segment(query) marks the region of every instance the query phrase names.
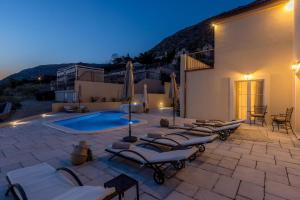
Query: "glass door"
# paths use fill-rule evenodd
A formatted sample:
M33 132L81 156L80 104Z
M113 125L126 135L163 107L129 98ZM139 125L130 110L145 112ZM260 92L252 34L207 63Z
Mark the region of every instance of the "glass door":
M236 96L236 113L235 117L238 119L249 119L249 111L254 111L258 108L262 108L263 106L264 94L263 96L264 90L264 81L262 80L252 80L246 81L237 81L235 82Z

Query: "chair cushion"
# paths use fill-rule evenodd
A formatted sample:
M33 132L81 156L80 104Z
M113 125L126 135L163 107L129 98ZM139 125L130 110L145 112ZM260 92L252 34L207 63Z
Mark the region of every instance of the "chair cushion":
M252 117L264 117L266 115L262 114L251 114Z
M273 121L284 122L286 121L286 118L285 117L281 117L277 116L279 117L275 117L274 116Z

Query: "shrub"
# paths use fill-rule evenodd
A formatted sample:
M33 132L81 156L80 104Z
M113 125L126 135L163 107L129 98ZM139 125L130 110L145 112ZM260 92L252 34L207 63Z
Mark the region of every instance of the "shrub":
M101 100L101 102L106 102L106 97L103 97Z

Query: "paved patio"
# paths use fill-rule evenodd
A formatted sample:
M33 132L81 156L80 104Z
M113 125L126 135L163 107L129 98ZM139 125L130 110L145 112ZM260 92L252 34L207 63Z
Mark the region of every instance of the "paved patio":
M42 122L50 119L61 118L67 114L60 114L54 116L33 120L28 123L12 127L0 128L0 199L5 199L4 194L6 187L5 175L7 171L36 164L42 162L46 162L55 167L67 166L73 169L80 177L85 184L92 185L100 185L121 173L125 173L140 181L141 200L165 199L170 200L222 200L233 199L244 200L249 199L260 200L300 199L300 142L291 134L287 135L283 132L272 132L266 128L244 125L225 142L216 141L206 146L206 151L193 162L188 164L185 168L169 179L161 186L155 184L152 178L152 172L129 162L119 159L108 161L109 154L104 152L105 147L115 141L119 140L126 135L126 129L91 135L76 135L66 134L52 128L43 125ZM69 159L73 144L77 144L81 140L86 140L91 146L94 155L95 161L77 167L71 166ZM147 125L138 126L133 128L133 134L138 136L151 131L175 131L158 128L160 114L168 115L160 112L136 115L134 117L149 121ZM134 189L125 194L125 199L134 199ZM183 123L187 119L178 119L178 123Z

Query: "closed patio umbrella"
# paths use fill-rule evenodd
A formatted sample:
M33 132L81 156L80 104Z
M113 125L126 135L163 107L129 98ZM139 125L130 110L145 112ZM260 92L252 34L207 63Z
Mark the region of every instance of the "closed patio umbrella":
M143 98L144 108L146 112L149 108L148 102L149 104L148 99L147 84L144 84L144 91Z
M126 69L122 94L122 98L128 101L129 107L128 111L129 117L129 136L123 138L123 141L128 142L135 142L137 141L137 137L132 136L131 133L131 123L132 125L131 116L131 104L134 97L134 80L133 69L133 65L131 61L128 61L126 67Z
M171 82L170 86L169 97L172 98L173 108L173 127L175 124L175 117L176 113L175 108L178 97L178 92L176 80L176 76L174 72L170 75L171 79Z
M80 109L80 105L82 93L82 88L80 84L79 83L78 90L78 94L77 98L79 107Z

